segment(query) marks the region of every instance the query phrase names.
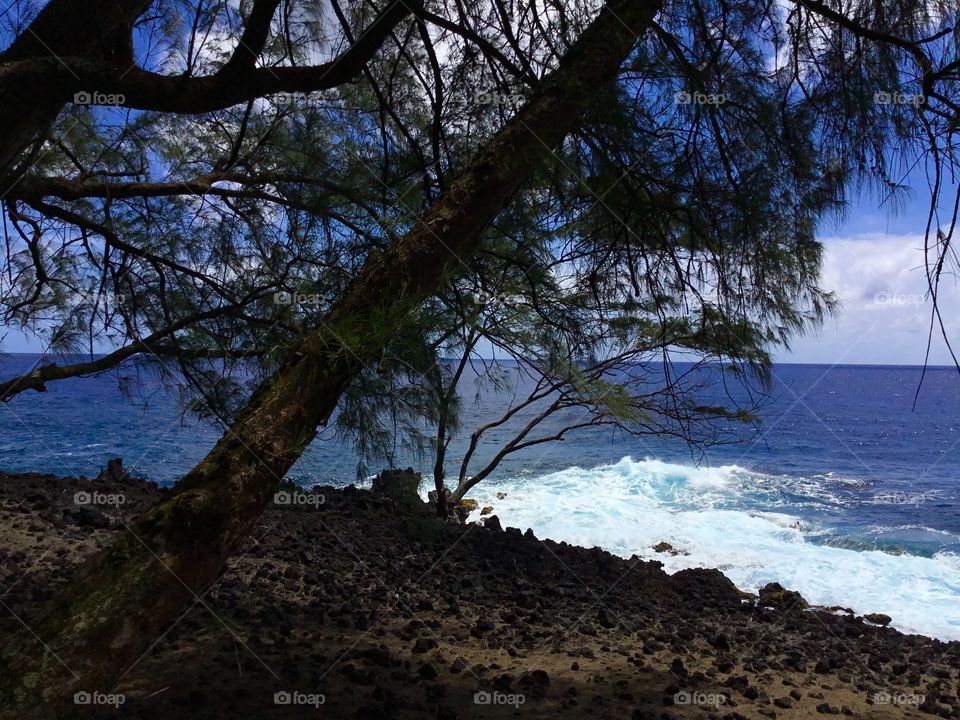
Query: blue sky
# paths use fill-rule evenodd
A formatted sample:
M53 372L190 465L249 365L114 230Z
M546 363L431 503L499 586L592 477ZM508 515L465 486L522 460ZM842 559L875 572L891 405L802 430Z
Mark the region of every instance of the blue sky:
M924 233L929 207L929 191L922 167L916 167L905 179L911 188L896 205L886 202L866 188L850 195L849 209L844 218L825 222L818 235L825 248L821 285L826 290L834 292L840 303L838 314L826 320L821 330L793 339L790 348L775 353L775 361L801 363L918 365L924 363L932 306L926 299L927 285L924 264ZM960 291L953 277L945 273L940 290L940 303L949 338L960 348ZM0 352L43 352L46 348L43 342L0 324ZM930 363L937 365L954 364L938 329L933 335ZM948 187L942 207L953 200Z
M822 227L820 238L826 248L821 286L836 293L842 305L837 316L827 320L821 332L795 339L789 352L778 353L777 359L782 362L901 364L923 364L932 305L925 299L927 286L924 264L924 231L928 210L928 198L923 177L911 178L914 191L895 213L869 195L860 196L843 221ZM945 274L940 287L940 304L951 341L960 347L960 324L957 320L960 296L956 282ZM948 349L939 334L935 331L931 353L932 364L952 364Z
M825 225L819 233L825 248L822 287L837 294L841 304L838 314L827 320L819 332L796 338L788 351L777 352L776 360L780 362L839 364L923 364L931 306L925 299L926 281L923 263L923 233L927 211L927 200L922 193L916 191L910 201L895 214L879 204L876 198L864 197L854 204L844 220ZM941 302L950 337L960 347L960 291L952 278L945 278L941 288ZM15 331L9 331L2 342L4 352L41 352L44 346L35 339L27 339ZM932 364L952 364L944 342L935 331L931 360Z
M778 352L775 358L781 362L819 363L920 364L924 362L931 307L925 299L926 281L924 270L923 235L928 209L928 193L924 173L918 167L908 177L912 190L896 212L867 191L854 200L846 217L842 222L825 225L819 234L825 248L822 286L836 294L841 304L838 314L827 320L819 332L793 339L790 350ZM945 278L941 290L940 304L947 324L948 336L960 346L960 294L952 278ZM43 343L0 325L0 350L7 352L42 352ZM935 332L930 361L934 364L953 364L940 334Z

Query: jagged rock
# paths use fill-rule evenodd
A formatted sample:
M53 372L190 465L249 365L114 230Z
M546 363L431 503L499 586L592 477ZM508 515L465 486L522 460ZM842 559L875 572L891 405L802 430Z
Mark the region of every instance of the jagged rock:
M681 554L681 551L676 550L672 545L664 541L662 541L656 545L652 548L655 552L660 553L666 553L670 555L675 556Z
M453 507L454 514L461 523L465 523L468 516L479 507L479 503L475 499L464 498Z
M412 649L412 654L423 654L432 649L436 648L438 644L436 640L432 638L421 637L417 639Z
M484 527L499 531L503 531L503 529L499 519L496 515L491 515L482 519L482 523Z
M548 673L541 669L523 673L518 681L518 685L535 697L541 698L545 696L550 683L550 679Z
M759 602L762 606L788 610L801 610L810 607L803 597L798 592L787 590L778 583L770 583L759 590Z
M608 629L616 626L618 622L616 618L605 606L601 606L597 613L597 619L599 624L603 627Z
M703 606L736 607L741 607L741 596L734 583L717 569L692 568L677 572L672 577L673 584L687 601L692 598L696 598L695 604Z
M481 516L489 515L494 510L493 506L484 506L481 511Z
M447 524L420 504L424 517L397 517L397 503L387 494L327 487L314 490L328 498L328 516L306 513L280 518L277 507L266 510L274 530L246 543L236 557L237 569L217 584L218 602L248 638L252 649L301 688L329 692L331 717L362 717L353 711L356 703L371 702L368 718L437 718L446 692L463 719L479 716L467 692L494 690L493 684L527 696L525 709L487 708L507 715L629 717L635 690L657 702L663 685L670 684L669 700L680 690L710 692L726 686L724 707L708 711L713 718L761 717L760 708L781 717L817 717L821 714L867 716L860 698L894 687L929 698L919 710L929 717L958 717L956 658L960 647L865 625L869 620L823 613L771 611L744 601L732 582L716 570L696 569L666 575L657 563L551 541L528 542L515 527L507 535ZM28 608L48 599L79 554L72 547L82 541L86 555L107 539L105 531L79 526L61 512L84 481L19 477L9 480L0 472L0 520L24 535L24 546L0 547L0 579L16 606ZM177 720L175 710L205 706L211 670L230 680L239 707L270 701L269 686L256 684L256 658L235 655L229 644L211 657L216 664L176 667L185 647L215 622L189 616L156 648L167 663L158 667L171 694L171 712L129 699L135 715ZM127 503L102 512L114 532L124 532L116 517L130 519L160 498L134 478L122 487ZM27 552L36 546L32 530L54 522L52 553ZM598 605L576 579L609 590ZM543 652L556 655L542 678L533 669ZM52 506L24 519L23 507L43 502L44 495ZM763 598L785 600L789 591L768 585ZM343 671L316 678L346 652ZM640 690L626 684L624 670L645 677ZM379 626L384 609L393 607L397 617ZM671 710L671 716L706 712L690 707ZM641 718L668 716L658 708L642 711ZM486 527L501 527L492 513L480 519ZM239 660L245 676L215 670L232 669ZM37 586L42 578L54 578L52 588ZM343 553L344 542L357 552Z
M888 615L881 613L870 613L864 615L863 619L872 623L884 626L888 625L892 622L892 618Z
M371 490L374 494L386 495L396 501L411 505L422 505L420 494L420 488L422 481L422 476L411 468L403 470L397 469L386 469L373 478Z
M123 466L123 459L118 457L108 460L106 468L102 469L94 481L100 482L121 483L127 482L130 478L130 474Z

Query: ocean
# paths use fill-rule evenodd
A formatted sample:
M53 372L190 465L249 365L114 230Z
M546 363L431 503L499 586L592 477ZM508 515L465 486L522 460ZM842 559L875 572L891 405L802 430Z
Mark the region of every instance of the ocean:
M772 580L800 591L809 602L889 614L898 630L960 640L960 374L953 368L929 368L914 408L920 367L786 365L774 366L772 389L761 410L759 432L742 442L693 453L677 438L631 436L599 427L510 456L468 496L494 508L504 526L531 528L538 536L662 561L668 573L690 567L718 567L742 589L754 591ZM177 393L148 373L128 367L119 374L51 383L46 394L27 392L0 406L0 469L94 476L112 457L122 457L130 471L161 483L172 483L202 457L223 431L216 421L201 421L182 414ZM289 474L298 483L344 485L358 481L358 458L329 430L324 430ZM464 403L465 433L504 412L504 397L468 386ZM9 355L0 358L0 380L30 369L37 356ZM420 468L429 482L432 461L398 450L393 464ZM509 425L480 444L479 458L491 457L511 430ZM451 444L450 457L457 464L466 442L463 437ZM651 548L664 540L681 554L657 554Z

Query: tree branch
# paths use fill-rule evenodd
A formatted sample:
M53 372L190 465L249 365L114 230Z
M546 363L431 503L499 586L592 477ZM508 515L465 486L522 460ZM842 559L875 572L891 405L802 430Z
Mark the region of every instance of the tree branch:
M398 23L417 6L414 1L392 0L371 25L347 50L331 61L315 66L256 67L229 63L213 74L199 77L168 76L138 68L118 67L108 61L82 56L37 57L10 64L0 69L0 86L15 77L19 82L54 88L62 102L71 102L77 92L112 94L124 108L184 114L195 114L224 109L250 100L280 92L313 92L332 88L351 80L377 53Z
M251 191L217 187L215 183L233 183L246 186L293 184L317 186L359 204L367 201L358 190L341 185L326 178L288 173L245 174L237 172L203 174L191 179L156 182L115 182L87 179L71 179L59 176L25 176L7 194L7 198L28 199L51 197L72 201L87 198L109 198L116 199L150 197L164 197L186 195L215 195L223 197L251 197ZM0 185L5 185L9 178L0 175ZM276 202L283 200L272 196L264 198Z
M274 13L281 0L256 0L245 25L244 31L240 38L232 56L220 72L227 74L246 71L253 67L257 59L261 54L265 45Z
M17 395L28 390L45 393L47 382L76 377L94 375L110 370L136 355L146 352L159 355L182 357L192 352L199 353L197 357L204 356L202 351L194 351L159 342L180 330L196 323L230 314L263 294L258 294L240 302L193 314L161 329L142 339L138 339L95 360L62 366L52 363L41 366L29 372L0 383L0 402L7 402ZM206 356L215 357L211 354Z

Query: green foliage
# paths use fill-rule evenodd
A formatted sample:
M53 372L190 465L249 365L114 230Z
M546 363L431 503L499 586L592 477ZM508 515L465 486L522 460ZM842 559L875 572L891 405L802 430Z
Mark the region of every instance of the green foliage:
M549 390L531 409L560 399L556 411L569 413L570 424L609 424L630 432L678 433L693 443L715 442L722 427L753 422L753 408L704 400L710 388L675 364L686 360L748 388L769 383L772 354L837 310L836 299L820 286L820 232L861 191L893 205L907 193L901 170L923 161L941 173L956 168L957 94L955 67L960 20L955 2L848 2L842 24L801 4L702 1L667 3L612 87L600 89L580 131L570 136L485 231L483 251L459 261L444 290L423 304L400 293L388 307L367 308L362 321L348 311L329 314L362 267L415 227L477 150L502 126L598 10L599 0L553 3L541 14L523 5L507 20L478 0L425 4L449 22L401 31L353 83L307 96L273 97L198 117L76 106L63 113L6 203L7 254L0 280L0 311L7 324L42 337L53 355L135 344L142 362L182 388L185 408L231 419L256 384L284 363L291 348L314 328L325 327L334 340L322 351L344 353L364 368L340 402L333 426L341 441L355 446L364 462L358 471L401 457L441 457L451 437L467 430L471 393L500 392L509 410L527 380ZM240 27L237 6L217 3L184 17L177 4L161 3L145 22L155 39L142 63L158 71L213 73L227 58L228 48L209 40ZM261 64L309 64L347 36L313 5L285 2L284 31L271 33ZM79 184L92 180L130 191L82 198L29 195L30 179L53 177ZM877 101L878 93L924 93L924 77L938 93L926 105ZM345 3L351 37L371 19L369 3ZM949 256L950 228L932 228L936 255ZM135 191L146 182L182 188L170 193ZM924 71L910 45L922 47L932 65ZM143 340L163 336L144 350Z

